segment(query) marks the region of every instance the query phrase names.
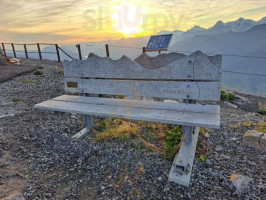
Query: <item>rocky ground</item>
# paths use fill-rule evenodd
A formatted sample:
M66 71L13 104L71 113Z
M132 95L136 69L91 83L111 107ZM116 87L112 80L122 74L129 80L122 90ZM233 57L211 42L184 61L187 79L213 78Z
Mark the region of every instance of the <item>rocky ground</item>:
M209 136L205 137L208 161L204 162L195 161L190 186L187 188L167 181L172 162L165 159L153 152L136 149L132 140L96 142L89 138L81 140L74 140L70 138L84 126L83 116L35 110L33 108L34 104L53 98L64 93L63 88L63 77L59 64L46 62L42 70L43 76L37 76L32 74L24 75L0 84L0 147L0 199L6 199L16 196L21 199L153 199L265 199L266 193L266 154L243 143L242 138L246 131L255 127L254 125L247 127L243 126L243 122L251 122L255 123L264 120L262 115L235 108L221 101L221 126L220 130L210 129ZM245 191L238 190L229 179L232 174L242 174L251 178ZM243 95L253 102L262 102L266 105L266 99L248 95ZM231 128L232 124L237 128Z

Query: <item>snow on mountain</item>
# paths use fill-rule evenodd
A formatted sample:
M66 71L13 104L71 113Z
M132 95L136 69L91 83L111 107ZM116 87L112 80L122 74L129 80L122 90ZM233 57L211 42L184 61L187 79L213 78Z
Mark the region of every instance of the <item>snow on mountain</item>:
M215 25L207 30L205 34L218 34L228 32L230 31L230 27L226 26L227 25L222 22L223 21L218 21Z
M225 23L223 21L219 21L213 26L207 29L205 29L199 26L195 26L185 32L183 32L179 31L178 34L174 34L174 37L182 37L182 39L185 37L193 36L198 35L213 35L225 33L230 32L243 32L248 30L257 25L266 24L266 17L265 17L258 21L257 22L249 19L239 18L238 20ZM172 31L174 32L163 30L165 31L161 31L160 34L167 34L176 32L178 31Z
M218 21L214 26L208 29L207 34L219 34L229 32L243 32L248 30L258 24L256 22L252 20L241 18L238 19L238 20L225 23L221 22L223 21Z
M186 31L188 32L186 33L200 33L204 31L205 31L207 30L199 26L195 26L190 29Z
M233 22L229 22L225 24L230 27L231 31L236 32L243 32L251 28L256 25L256 22L252 20L241 18L239 18L239 19Z
M264 24L266 24L266 17L263 18L257 22L257 25Z

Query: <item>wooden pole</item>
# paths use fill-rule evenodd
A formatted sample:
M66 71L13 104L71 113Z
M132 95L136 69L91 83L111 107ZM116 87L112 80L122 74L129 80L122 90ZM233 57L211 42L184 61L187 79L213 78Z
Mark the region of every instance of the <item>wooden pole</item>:
M76 46L78 49L79 59L82 60L82 56L81 51L80 44L77 44Z
M14 45L15 44L11 43L12 48L14 57L16 58L16 54Z
M55 44L57 56L58 58L58 62L61 62L60 58L59 47L58 49L58 44Z
M145 49L146 50L144 46L143 48L143 53L145 53Z
M24 48L26 60L27 58L28 60L28 56L26 44L24 44Z
M108 44L105 45L106 49L106 53L107 57L110 57L109 51L109 47Z
M40 48L40 44L38 42L37 45L39 55L39 59L42 60L42 57Z
M4 43L2 43L2 47L4 55L6 56L6 53Z

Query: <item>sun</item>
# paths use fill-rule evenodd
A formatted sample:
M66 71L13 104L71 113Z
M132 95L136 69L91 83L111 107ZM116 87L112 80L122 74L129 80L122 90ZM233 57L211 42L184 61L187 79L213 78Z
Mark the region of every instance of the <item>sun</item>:
M123 34L124 37L132 37L141 32L142 31L141 28L142 22L143 24L142 13L143 11L141 7L137 7L133 5L127 4L124 4L117 6L114 8L114 12L112 16L113 18L114 23L113 24L113 28L117 31Z

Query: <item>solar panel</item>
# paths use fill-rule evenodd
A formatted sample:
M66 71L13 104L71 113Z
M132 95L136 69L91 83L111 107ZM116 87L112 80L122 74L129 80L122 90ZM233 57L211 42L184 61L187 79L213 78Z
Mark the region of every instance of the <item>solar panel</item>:
M149 41L145 51L156 51L167 50L167 49L172 37L172 34L166 34L168 35L163 35L151 36L151 37Z

